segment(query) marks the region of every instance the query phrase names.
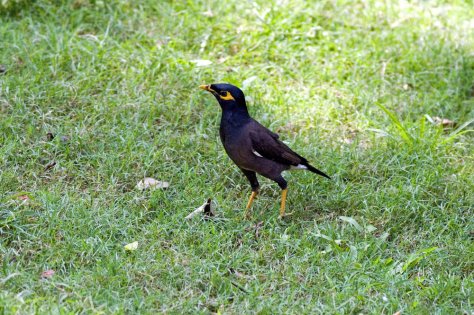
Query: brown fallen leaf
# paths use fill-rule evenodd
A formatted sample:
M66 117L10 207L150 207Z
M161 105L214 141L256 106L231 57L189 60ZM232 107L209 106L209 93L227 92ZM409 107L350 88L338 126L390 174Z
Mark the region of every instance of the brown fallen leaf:
M19 200L23 201L27 201L31 198L27 195L21 195L17 197Z
M400 315L401 313L401 311L398 311L393 314L394 315Z
M448 129L453 128L457 125L456 122L453 121L446 118L442 118L435 116L437 117L433 117L433 122L437 125L439 125L443 127L443 129Z
M246 276L242 273L238 271L233 268L229 268L230 275L231 274L232 274L236 276L238 278L246 278Z
M47 270L46 270L41 273L41 278L48 279L46 278L51 278L55 273L55 271L51 269Z

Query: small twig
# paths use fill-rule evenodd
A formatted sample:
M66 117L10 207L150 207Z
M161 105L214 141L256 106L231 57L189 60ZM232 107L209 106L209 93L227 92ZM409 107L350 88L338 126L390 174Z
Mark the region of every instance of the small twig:
M233 285L243 292L247 294L249 293L248 291L237 283L231 280L230 281L232 285Z
M44 170L45 172L53 168L56 164L56 163L57 162L53 161L51 162L46 165Z

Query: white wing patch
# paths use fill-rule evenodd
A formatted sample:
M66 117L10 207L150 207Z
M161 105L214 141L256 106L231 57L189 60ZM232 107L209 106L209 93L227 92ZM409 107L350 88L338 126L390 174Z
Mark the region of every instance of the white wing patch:
M257 152L257 151L252 149L252 153L257 156L260 157L264 157L262 155Z
M308 168L305 165L299 164L297 166L293 166L293 165L290 166L290 170L304 170Z

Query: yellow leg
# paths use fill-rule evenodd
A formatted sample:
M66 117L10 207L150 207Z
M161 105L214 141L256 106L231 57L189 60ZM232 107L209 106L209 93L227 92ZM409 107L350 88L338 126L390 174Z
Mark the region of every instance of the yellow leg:
M249 211L254 200L258 194L258 192L256 191L252 191L252 192L247 204L245 213L245 217L248 218L249 216L250 211Z
M281 218L285 217L285 212L286 200L288 189L289 188L286 188L282 190L282 195L281 202L280 213L279 217ZM289 215L288 213L287 215Z

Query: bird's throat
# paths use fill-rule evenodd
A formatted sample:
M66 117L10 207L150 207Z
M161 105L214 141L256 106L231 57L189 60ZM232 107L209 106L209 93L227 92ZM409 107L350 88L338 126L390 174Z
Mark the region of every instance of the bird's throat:
M229 111L225 110L222 112L221 121L221 127L223 123L228 124L232 126L241 126L247 124L250 120L251 118L246 110L245 111L241 110L237 110Z
M245 125L251 121L251 119L248 113L238 113L234 111L230 112L224 111L222 113L220 124L220 136L224 146L226 146L227 140L233 138L240 133L240 131Z

